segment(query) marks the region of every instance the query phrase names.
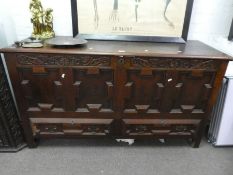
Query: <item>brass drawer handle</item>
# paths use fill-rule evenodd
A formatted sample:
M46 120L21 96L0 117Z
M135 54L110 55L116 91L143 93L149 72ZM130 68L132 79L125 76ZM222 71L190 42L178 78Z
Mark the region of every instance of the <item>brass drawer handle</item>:
M144 133L148 130L147 126L141 125L139 127L138 125L135 129L135 131L137 131L139 133Z
M50 133L55 132L56 132L58 128L56 127L47 127L44 129L48 132L52 132Z
M188 130L188 127L183 125L179 125L175 127L175 131L179 132L183 132Z
M89 126L87 129L87 131L93 133L94 134L98 132L99 128L95 126Z

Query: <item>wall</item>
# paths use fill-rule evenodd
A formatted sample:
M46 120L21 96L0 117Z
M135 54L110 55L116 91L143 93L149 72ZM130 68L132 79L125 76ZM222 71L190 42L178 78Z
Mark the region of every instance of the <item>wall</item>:
M233 46L232 42L228 42L226 38L229 32L230 26L232 20L233 14L233 0L194 0L194 4L190 27L189 38L190 39L200 40L210 45L231 55L233 55ZM4 25L5 32L7 36L7 44L11 43L15 40L20 40L30 36L32 30L32 26L30 22L30 13L28 7L31 0L10 0L6 1L4 0L0 0L0 24ZM54 29L57 35L72 35L71 19L70 0L41 0L44 7L49 7L53 8L54 12Z
M232 20L233 14L233 0L194 0L193 12L192 17L190 29L190 33L189 37L190 39L203 38L210 37L218 35L225 36L229 33L230 25Z

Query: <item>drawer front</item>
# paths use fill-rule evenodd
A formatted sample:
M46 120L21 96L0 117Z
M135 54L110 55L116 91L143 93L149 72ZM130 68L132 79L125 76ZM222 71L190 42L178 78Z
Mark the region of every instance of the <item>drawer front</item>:
M191 137L195 135L198 129L201 122L201 120L170 120L150 119L141 120L139 119L124 119L123 122L123 135L126 136L177 136L189 136Z
M63 136L61 135L68 136L106 136L111 134L112 130L112 125L111 127L113 120L111 119L73 119L65 118L67 119L59 118L48 119L42 118L31 118L30 120L32 129L34 136L46 136L50 135L54 136L58 135Z

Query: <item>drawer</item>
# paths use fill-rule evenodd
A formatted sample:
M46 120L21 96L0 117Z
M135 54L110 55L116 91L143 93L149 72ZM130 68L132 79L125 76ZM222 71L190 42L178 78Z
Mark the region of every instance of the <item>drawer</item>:
M77 136L105 136L111 134L111 125L113 121L113 119L81 119L61 118L31 118L30 120L32 129L34 136L37 135L42 135L40 136L47 135L62 135L66 136L70 135Z
M194 136L194 135L197 131L201 122L201 120L193 120L189 119L185 120L166 119L168 120L158 119L124 119L123 122L123 135L128 136Z

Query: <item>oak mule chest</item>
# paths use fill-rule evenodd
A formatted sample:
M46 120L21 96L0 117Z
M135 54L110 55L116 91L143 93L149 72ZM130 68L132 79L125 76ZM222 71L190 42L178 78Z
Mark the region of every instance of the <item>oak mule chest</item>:
M229 60L227 56L197 41L189 41L185 44L103 41L89 41L86 46L74 48L56 48L48 47L31 49L10 47L1 50L4 54L10 76L23 123L24 132L29 147L36 147L35 139L62 137L69 138L94 137L131 138L137 139L144 138L182 138L192 140L194 147L198 147L207 121L217 96Z

